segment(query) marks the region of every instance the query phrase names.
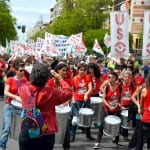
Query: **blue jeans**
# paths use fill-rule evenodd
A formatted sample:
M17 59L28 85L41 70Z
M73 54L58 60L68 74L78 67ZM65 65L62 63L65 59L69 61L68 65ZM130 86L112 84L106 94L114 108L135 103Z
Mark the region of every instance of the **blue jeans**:
M85 101L87 102L81 101L77 101L72 105L71 109L71 113L72 117L80 115L79 114L79 110L81 107L90 108L91 106L90 101ZM71 125L70 136L74 138L75 138L76 132L78 126L76 125ZM86 136L89 137L90 135L90 127L88 128L86 128Z
M3 116L3 122L2 129L0 137L0 146L2 149L6 149L6 145L8 140L9 132L10 134L11 119L12 113L13 113L15 109L14 106L7 104L4 105Z

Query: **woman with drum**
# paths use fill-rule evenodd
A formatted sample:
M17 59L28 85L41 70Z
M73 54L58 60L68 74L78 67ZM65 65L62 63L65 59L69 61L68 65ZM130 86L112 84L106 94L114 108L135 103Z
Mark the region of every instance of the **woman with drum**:
M118 82L118 77L117 73L113 72L110 72L108 76L108 83L105 87L103 93L103 107L105 116L106 116L112 115L119 116L119 112L121 104L120 101L121 92L120 90L120 86ZM104 120L103 120L99 128L99 133L98 131L96 142L93 148L96 149L98 149L100 145L100 143L102 139L104 126L105 124L104 125ZM118 144L119 140L119 131L117 135L118 136L113 137L112 142ZM118 116L117 118L120 120L120 119Z
M121 113L122 117L125 117L127 122L127 123L122 124L121 129L121 134L124 138L125 142L126 141L130 140L128 138L128 132L129 124L130 120L128 120L128 110L130 106L132 101L131 102L131 97L135 89L134 85L133 84L130 79L131 73L132 72L127 71L123 71L122 74L121 92L121 108L122 112Z
M66 79L67 73L67 68L68 66L63 62L61 62L56 65L55 70L71 87L71 80L67 78ZM70 115L68 115L68 120L66 129L64 141L62 141L63 145L63 147L65 150L70 148ZM62 87L61 87L58 79L54 77L53 77L49 79L46 85L46 86L51 87L58 88L56 89L62 90ZM68 102L66 102L63 104L62 104L60 108L58 109L62 108L62 106L63 105L64 105L63 110L64 108L68 108L64 106L70 105L69 104L69 100ZM53 74L53 71L52 72ZM63 126L63 123L62 124Z
M87 69L87 73L91 76L92 82L92 95L91 96L95 97L99 97L100 87L102 82L101 79L99 67L97 64L91 63L89 65L88 63Z
M27 81L24 77L24 63L22 59L16 59L14 63L15 72L15 76L11 77L8 77L6 80L4 92L5 96L7 97L5 101L3 116L3 126L0 138L0 150L2 150L6 149L6 145L7 143L10 130L11 122L11 116L15 110L15 106L13 105L12 104L13 100L19 101L21 100L19 96L18 95L18 88L22 86L27 83Z
M72 123L70 135L70 142L74 142L75 140L76 131L78 126L77 123L73 123L74 119L75 118L79 116L79 109L83 107L90 108L91 106L90 102L90 98L92 90L92 82L90 76L88 76L86 71L87 69L87 65L83 62L78 65L78 74L74 77L72 81L73 91L73 96L72 113ZM90 127L86 127L86 136L88 140L93 140L95 139L91 136Z

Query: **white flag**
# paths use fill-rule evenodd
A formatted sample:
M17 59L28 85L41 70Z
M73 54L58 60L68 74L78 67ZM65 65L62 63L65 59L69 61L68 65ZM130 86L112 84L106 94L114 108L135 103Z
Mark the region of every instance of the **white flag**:
M111 44L111 39L110 34L109 36L107 32L104 37L104 44L105 44L107 48L109 48Z
M74 45L78 44L82 42L82 31L81 33L75 34L70 36L67 42L68 43Z
M104 53L100 45L99 44L98 40L96 38L94 42L93 51L94 51L102 55L104 55Z
M111 57L118 58L116 57L123 58L128 58L130 54L129 53L129 35L128 31L129 27L129 16L128 12L120 11L115 11L110 13L111 27Z
M128 1L126 1L120 6L120 10L123 11L128 11L129 9L129 5Z
M143 46L142 55L142 59L150 59L150 11L144 11L144 27L143 42Z

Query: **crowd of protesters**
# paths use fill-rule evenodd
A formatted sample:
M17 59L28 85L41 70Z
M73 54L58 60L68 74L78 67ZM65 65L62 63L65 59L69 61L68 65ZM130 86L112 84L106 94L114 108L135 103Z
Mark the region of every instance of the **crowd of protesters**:
M66 98L62 101L57 103L57 105L62 103L71 107L71 114L67 124L70 131L69 133L67 129L66 139L62 142L64 149L69 149L72 142L76 142L76 131L79 127L77 123L73 123L74 118L79 115L79 111L81 107L91 108L90 97L98 97L102 94L103 105L102 110L104 113L104 118L109 115L114 115L120 117L120 112L123 110L128 110L128 119L132 120L132 127L134 127L133 135L130 137L127 129L120 127L120 133L116 136L112 138L112 142L120 146L119 141L119 137L122 136L125 141L129 141L128 148L134 148L137 150L142 150L145 142L147 142L147 148L150 148L150 101L149 103L150 95L150 60L147 60L142 70L142 72L138 62L133 56L127 60L121 58L119 62L110 59L106 60L99 57L90 56L90 57L71 57L67 59L60 59L54 58L44 55L42 56L41 60L37 60L32 56L25 55L23 58L13 58L6 56L0 56L0 98L5 98L5 103L3 117L3 126L0 137L0 149L5 150L7 145L8 137L10 132L11 120L11 114L15 108L11 104L11 100L15 99L21 101L18 91L20 87L28 84L32 84L30 78L34 73L35 66L41 64L47 67L49 74L47 80L44 80L44 85L40 85L43 87L52 87L61 92L64 88L61 80L65 81L71 89L73 96ZM104 132L103 132L105 124L104 120L101 120L101 124L98 126L97 135L92 135L91 131L91 127L86 128L82 127L82 131L86 133L87 140L95 142L93 149L99 149ZM54 136L57 130L55 128L55 132L52 132L53 137L45 136L47 140L55 139ZM23 145L20 140L21 150L24 150ZM54 105L50 101L47 105ZM21 131L21 139L23 139L23 134ZM50 150L53 149L52 143ZM35 86L39 86L40 82ZM48 101L51 98L47 98ZM93 137L96 136L96 139Z

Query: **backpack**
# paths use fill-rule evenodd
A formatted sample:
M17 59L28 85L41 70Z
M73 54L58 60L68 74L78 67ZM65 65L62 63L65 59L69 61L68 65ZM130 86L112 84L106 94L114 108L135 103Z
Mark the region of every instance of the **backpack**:
M43 135L44 132L47 128L46 124L45 124L43 116L40 110L41 109L36 108L35 104L35 100L38 95L39 91L34 94L31 93L29 86L25 86L23 90L29 93L27 94L30 94L29 99L25 102L23 102L23 107L21 115L22 118L21 127L22 130L26 130L28 132L29 138L37 138Z

